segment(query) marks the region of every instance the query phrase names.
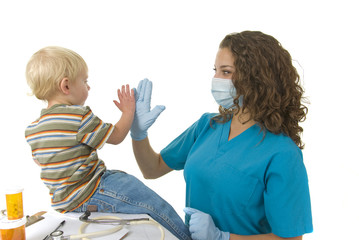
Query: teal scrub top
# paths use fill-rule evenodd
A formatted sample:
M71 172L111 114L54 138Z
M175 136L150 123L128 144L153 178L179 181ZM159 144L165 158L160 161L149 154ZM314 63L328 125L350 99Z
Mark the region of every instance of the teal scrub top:
M290 138L282 134L273 134L268 131L263 132L258 125L254 125L241 134L228 141L231 121L224 123L217 123L212 120L212 128L209 121L215 115L206 113L197 121L161 151L162 158L169 167L176 170L184 169L184 176L186 183L186 206L197 209L211 215L219 230L241 235L252 235L272 233L281 237L293 237L312 232L312 223L311 208L307 174L303 161L302 152ZM185 220L188 224L188 215Z

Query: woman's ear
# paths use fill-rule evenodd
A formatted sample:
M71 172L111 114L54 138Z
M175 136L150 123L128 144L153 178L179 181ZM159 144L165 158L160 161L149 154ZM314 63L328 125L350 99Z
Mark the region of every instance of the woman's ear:
M63 78L60 82L60 86L59 84L60 89L63 94L68 95L70 93L69 80L68 78Z

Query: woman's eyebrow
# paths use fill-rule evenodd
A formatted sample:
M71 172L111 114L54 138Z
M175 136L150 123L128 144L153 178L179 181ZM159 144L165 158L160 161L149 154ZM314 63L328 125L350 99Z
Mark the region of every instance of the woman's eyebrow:
M225 68L229 67L230 68L234 68L234 66L230 65L221 65L220 68Z

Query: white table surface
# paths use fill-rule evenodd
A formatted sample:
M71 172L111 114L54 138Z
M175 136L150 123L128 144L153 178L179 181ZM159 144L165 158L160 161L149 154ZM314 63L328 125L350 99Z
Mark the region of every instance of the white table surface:
M55 212L48 212L42 216L46 218L31 225L26 228L26 240L42 240L45 236L49 234L65 219L65 225L59 229L64 232L64 236L79 234L80 227L83 223L78 219L83 213L72 213L62 214ZM124 228L117 232L112 234L100 237L90 238L94 240L118 240L122 238L125 240L161 240L161 233L157 226L148 224L140 224L138 225L130 225L124 226ZM93 212L89 218L93 218L101 216L115 216L123 219L136 218L149 218L149 215L139 214L141 215L110 213L112 214L105 213ZM109 228L113 228L113 226L109 226L97 224L89 224L85 230L85 234L91 232L105 230ZM163 227L165 234L165 240L176 240L177 238L166 229Z

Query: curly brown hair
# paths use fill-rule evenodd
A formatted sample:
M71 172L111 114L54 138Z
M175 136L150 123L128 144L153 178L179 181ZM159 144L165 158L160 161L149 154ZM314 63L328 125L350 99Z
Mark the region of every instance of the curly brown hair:
M239 96L243 95L243 105L240 111L245 111L249 113L251 118L261 126L262 130L267 130L275 134L283 133L290 137L297 145L301 149L305 148L300 136L304 129L298 123L305 121L308 108L301 102L306 99L303 96L304 91L300 84L300 78L295 67L292 64L292 58L288 51L284 49L278 41L273 37L258 31L245 31L240 33L233 33L226 36L220 44L219 48L227 48L232 52L234 59L235 72L233 73L232 80L237 92L237 97L233 100L237 107L234 112L220 107L218 116L212 119L218 122L225 122L229 120L231 115L238 113L239 109L238 102Z

